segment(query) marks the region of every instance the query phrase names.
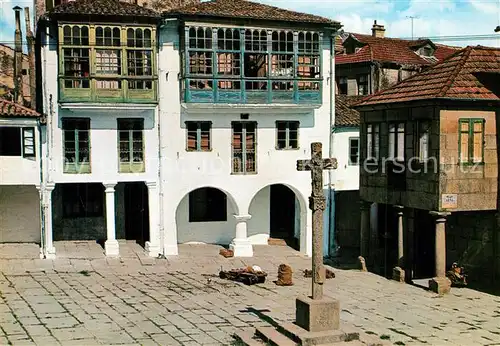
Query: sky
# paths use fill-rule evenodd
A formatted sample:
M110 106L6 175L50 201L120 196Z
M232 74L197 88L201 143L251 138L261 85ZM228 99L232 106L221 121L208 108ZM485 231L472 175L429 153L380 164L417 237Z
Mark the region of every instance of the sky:
M500 33L494 33L494 28L500 24L500 0L252 0L296 11L320 15L340 22L346 32L371 33L371 28L374 21L385 26L386 30L385 34L389 37L412 38L412 20L408 17L413 17L413 38L430 37L434 42L457 46L480 45L500 47ZM0 0L0 42L10 44L14 42L14 6L24 7L29 6L32 14L33 0ZM24 14L21 15L23 35L25 34Z

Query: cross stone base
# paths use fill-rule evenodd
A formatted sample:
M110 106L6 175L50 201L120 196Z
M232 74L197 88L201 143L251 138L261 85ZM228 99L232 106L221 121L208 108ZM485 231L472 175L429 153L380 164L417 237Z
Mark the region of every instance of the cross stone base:
M405 272L402 268L398 267L394 267L396 268L393 268L393 277L392 275L393 280L403 283L405 282Z
M337 330L339 329L340 309L340 305L339 301L325 296L321 299L316 299L314 300L310 297L304 297L296 298L296 324L307 331L312 332L319 332Z
M451 289L451 281L446 277L436 277L430 280L429 281L429 289L432 291L441 295L449 293Z

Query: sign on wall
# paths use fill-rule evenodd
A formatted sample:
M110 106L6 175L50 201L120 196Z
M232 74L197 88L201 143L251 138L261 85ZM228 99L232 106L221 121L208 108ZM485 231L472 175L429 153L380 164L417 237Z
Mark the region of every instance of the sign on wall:
M442 197L442 206L440 206L444 209L456 209L458 206L458 201L457 203L458 198L457 194L443 194Z

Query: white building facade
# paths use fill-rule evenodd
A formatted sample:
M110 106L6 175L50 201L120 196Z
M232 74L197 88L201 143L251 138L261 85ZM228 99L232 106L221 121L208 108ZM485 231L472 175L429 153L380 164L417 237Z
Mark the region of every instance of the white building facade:
M332 35L340 24L322 18L281 10L258 19L247 13L271 13L269 6L242 1L242 13L227 14L235 9L222 0L219 5L204 3L167 14L160 32L159 63L161 149L162 217L165 255L177 254L177 244L193 242L229 244L237 256L252 256L252 245L269 243L269 238L280 239L306 254L311 254L312 225L308 201L311 191L310 173L296 171L296 160L310 158L310 143L323 142L324 157L328 157L330 146L330 132L333 122L331 81L335 80L333 74ZM324 182L327 190L328 175L325 171Z
M38 113L30 109L6 100L0 99L0 243L39 243L41 239L40 216L40 152L42 124L43 120Z
M46 17L45 24L38 29L42 44L40 55L44 112L47 116L47 144L44 150L42 194L46 200L43 249L46 259L55 256L54 240L101 240L107 256L119 255L119 239L136 240L150 256L178 254L178 243L205 243L230 245L236 256L252 256L254 244L268 244L270 238L287 243L310 256L312 228L308 199L311 192L310 173L296 171L296 160L309 158L311 142L323 142L324 158L331 154L331 130L334 120L333 84L335 80L332 37L341 24L320 17L297 13L241 0L242 13L229 13L235 8L224 1L203 3L164 14L160 21L157 14L139 6L117 1L113 11L96 1L92 11L75 1L56 6ZM324 182L328 192L329 175L325 171Z

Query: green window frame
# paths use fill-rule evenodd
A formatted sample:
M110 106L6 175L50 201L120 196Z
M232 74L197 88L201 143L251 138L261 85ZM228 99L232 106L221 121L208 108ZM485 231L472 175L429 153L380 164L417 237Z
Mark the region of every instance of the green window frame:
M141 173L145 172L145 161L144 138L144 119L140 118L134 119L122 119L117 119L118 135L119 168L119 173Z
M257 174L257 122L232 122L232 174Z
M63 139L64 161L63 173L80 174L91 173L91 169L90 126L90 118L64 118L62 121Z
M459 137L458 158L460 164L484 164L484 139L485 119L481 118L461 118L459 121Z
M299 149L299 145L298 141L299 133L300 121L276 121L276 150L294 150Z
M155 61L156 31L155 26L111 25L104 24L86 25L63 23L59 27L60 71L61 86L65 89L75 89L79 88L97 90L103 90L103 97L115 97L125 90L133 90L137 93L154 90L156 76L154 72L156 67Z
M186 143L186 151L211 151L212 147L211 134L212 121L185 121L186 127L186 134L187 138Z

